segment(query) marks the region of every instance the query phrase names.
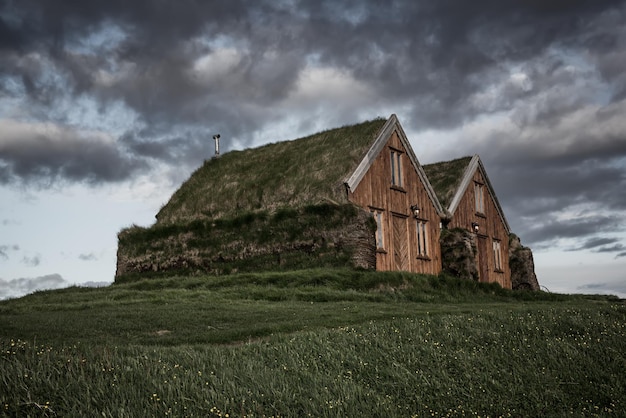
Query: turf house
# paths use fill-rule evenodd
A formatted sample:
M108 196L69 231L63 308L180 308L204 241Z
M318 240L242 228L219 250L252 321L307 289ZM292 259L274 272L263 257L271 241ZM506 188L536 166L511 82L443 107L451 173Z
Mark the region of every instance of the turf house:
M156 216L156 224L147 228L133 226L119 232L116 281L126 281L134 278L176 274L216 274L316 267L346 267L437 274L445 268L440 239L448 226L466 229L464 207L474 201L467 188L458 187L449 203L438 189L439 197L414 153L397 117L392 114L387 120L379 119L325 131L300 139L270 144L256 148L229 152L206 161L173 195ZM475 173L462 175L463 185L469 176L485 188L484 209L478 231L468 230L477 237L479 251L474 256L475 265L489 264L489 273L469 274L472 279L499 283L511 289L511 277L508 260L508 226L478 157L471 160ZM500 243L501 258L484 257L482 237L490 237Z
M539 290L539 286L536 277L530 249L522 246L517 236L512 233L496 194L479 155L426 165L423 167L446 213L443 220L445 228L440 241L444 260L444 269L453 275L462 276L483 282L495 282L506 288Z
M464 230L475 237L474 242L476 249L477 280L484 282L496 282L506 288L511 288L511 278L508 257L503 256L508 253L508 244L510 229L494 191L479 156L477 155L451 161L428 165L424 167L437 191L439 199L447 212L447 229L451 230L456 228Z

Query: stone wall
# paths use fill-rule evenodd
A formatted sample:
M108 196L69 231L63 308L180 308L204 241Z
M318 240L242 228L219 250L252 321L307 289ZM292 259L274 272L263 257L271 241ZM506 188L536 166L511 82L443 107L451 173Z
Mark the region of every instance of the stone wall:
M477 252L475 240L475 235L466 230L458 228L448 230L446 229L442 230L440 241L441 247L443 272L452 276L471 280L478 281L478 271L476 263L476 256Z
M441 241L443 272L456 277L478 281L478 271L476 263L476 250L475 235L468 231L461 229L442 230ZM531 249L522 245L519 239L515 234L511 234L509 241L509 263L511 274L512 290L531 290L536 291L540 289L538 281L535 273L533 257Z
M149 228L133 227L121 231L118 237L118 249L116 283L143 278L177 274L219 274L322 267L346 267L375 269L375 247L374 236L375 224L369 213L351 205L323 204L296 209L285 208L272 214L263 212L251 213L235 218L198 221L177 225L156 225Z
M535 291L540 289L537 277L535 271L533 255L531 249L522 245L520 239L515 234L511 234L509 241L509 261L511 272L512 288L515 290L531 290Z

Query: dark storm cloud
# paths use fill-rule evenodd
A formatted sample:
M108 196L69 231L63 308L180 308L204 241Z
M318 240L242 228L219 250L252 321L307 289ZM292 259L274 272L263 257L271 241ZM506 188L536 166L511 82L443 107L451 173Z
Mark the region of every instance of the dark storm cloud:
M137 132L128 132L119 139L133 154L142 158L149 158L173 164L182 161L196 166L198 162L211 156L209 144L214 148L211 131L206 130L202 131L188 132L183 135L161 138L157 140L152 139L159 133L149 130L144 130Z
M452 126L488 109L467 102L468 96L503 76L503 63L523 62L554 46L581 48L593 45L596 52L608 49L617 42L613 33L594 26L595 21L624 2L570 1L544 5L540 2L516 1L503 3L491 0L475 2L452 1L430 2L395 1L382 5L378 2L295 1L291 2L197 2L155 3L151 1L122 2L74 1L47 2L29 0L8 3L4 12L10 17L4 26L13 35L7 38L7 59L23 49L45 55L62 75L64 85L78 93L87 92L100 99L121 98L147 121L198 123L222 120L235 127L245 120L247 133L271 122L271 112L246 110L245 102L268 108L292 91L306 60L313 56L322 64L345 69L359 80L374 87L382 104L400 100L412 108L413 117L408 123L415 127ZM238 46L241 55L227 76L201 86L188 73L197 58L215 51L216 46L194 41L200 38ZM113 45L100 45L91 53L70 51L72 45L81 45L81 39L102 29L104 25L116 26L127 35ZM42 100L57 91L41 74L21 67L16 70L30 96ZM105 86L98 82L99 70L119 73L115 81ZM613 65L606 63L605 77L618 77ZM621 23L605 18L612 26ZM597 58L614 61L602 55Z
M566 251L578 251L589 250L596 253L617 253L616 258L620 257L624 254L624 250L626 250L626 246L624 244L620 243L620 239L614 238L599 238L597 237L586 240L582 245L575 247L567 249Z
M0 129L0 184L57 179L94 183L125 181L160 165L175 167L177 173L187 173L211 154L210 135L221 132L223 153L236 145L248 146L261 137L268 142L313 132L281 133L279 138L268 137L280 123L299 130L329 128L393 112L402 113L402 124L413 132L458 129L462 138L453 152L480 153L512 226L527 241L546 244L562 237L581 240L575 247L585 248L599 232L623 230L624 218L617 213L626 209L626 93L626 2L586 0L440 1L276 1L172 2L136 1L12 0L0 5L0 92L11 104L0 108L0 123L14 130ZM505 126L468 130L466 126L506 113ZM85 101L98 110L86 118L79 111ZM575 220L554 215L563 210L580 213ZM448 149L442 159L457 157ZM585 210L600 213L594 219ZM106 123L116 128L108 133Z
M547 215L542 219L535 219L534 223L526 224L522 223L525 227L523 230L523 237L528 243L533 244L549 245L554 243L557 239L580 238L584 238L595 235L599 233L616 232L617 228L623 220L616 216L589 216L563 220L557 219L555 216Z
M602 246L615 243L619 241L619 239L613 238L593 238L588 240L580 246L575 248L570 249L569 251L576 251L596 248Z
M618 243L611 246L607 246L598 248L599 249L594 250L594 252L604 253L619 252L625 250L626 248L623 244L619 243Z
M585 89L551 96L551 105L543 103L546 98L543 93L532 93L518 111L528 116L521 126L498 128L484 133L479 143L468 142L482 157L490 177L514 229L523 237L527 235L535 241L550 240L550 234L561 232L550 228L544 230L536 229L537 225L561 226L571 233L568 238L579 238L580 242L575 246L582 247L599 231L624 231L626 219L623 214L626 209L626 194L622 193L626 186L626 122L623 117L626 107L624 100L604 105L593 103L583 103L583 98L591 94ZM577 218L586 219L595 214L604 214L597 219L596 229L578 228L589 224L586 220L581 223L577 221L554 222L554 213L563 212L563 219L571 218L573 212ZM571 107L571 101L579 104Z
M537 164L513 164L505 168L501 166L494 160L488 168L489 175L493 177L500 199L512 206L512 210L523 216L542 216L567 206L580 204L601 205L603 210L626 210L626 197L622 192L626 186L626 178L624 168L612 167L605 161L593 160L586 163L581 162L558 168L555 163Z
M19 123L0 120L0 128L2 132L0 139L0 182L5 183L18 179L48 183L58 178L74 181L86 181L91 183L120 181L126 179L133 173L145 168L145 163L127 154L117 146L115 141L103 135L83 133L49 124L39 124Z

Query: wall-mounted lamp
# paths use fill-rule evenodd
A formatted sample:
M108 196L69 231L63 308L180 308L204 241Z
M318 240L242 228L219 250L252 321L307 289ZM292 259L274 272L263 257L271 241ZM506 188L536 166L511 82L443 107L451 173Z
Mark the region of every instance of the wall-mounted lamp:
M479 229L479 224L475 222L472 222L471 227L472 225L472 230L476 233L478 233Z
M412 205L410 208L412 213L415 218L417 218L419 217L420 209L418 205Z

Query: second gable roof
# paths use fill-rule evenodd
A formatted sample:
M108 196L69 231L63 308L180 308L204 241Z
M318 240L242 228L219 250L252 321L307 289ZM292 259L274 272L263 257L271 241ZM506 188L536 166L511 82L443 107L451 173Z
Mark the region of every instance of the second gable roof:
M464 194L472 182L474 173L479 170L486 184L489 195L494 203L496 210L504 225L507 231L510 232L510 228L482 162L478 154L471 157L465 157L454 160L431 164L424 166L424 170L432 181L438 196L448 213L448 216L453 216L457 209Z

